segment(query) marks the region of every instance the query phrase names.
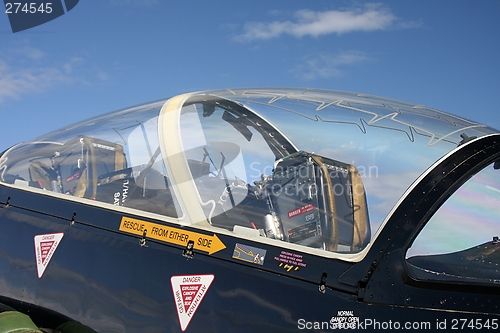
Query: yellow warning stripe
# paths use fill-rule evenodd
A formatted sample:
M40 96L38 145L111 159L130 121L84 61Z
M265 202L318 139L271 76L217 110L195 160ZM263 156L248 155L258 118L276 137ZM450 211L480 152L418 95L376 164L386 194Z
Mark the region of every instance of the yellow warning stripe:
M154 239L168 243L177 245L186 246L189 240L194 241L194 249L201 251L206 252L210 255L226 248L225 244L220 240L215 233L211 236L196 232L184 230L185 229L171 227L159 224L123 216L118 230L135 235L143 236L145 231L146 238L150 239Z

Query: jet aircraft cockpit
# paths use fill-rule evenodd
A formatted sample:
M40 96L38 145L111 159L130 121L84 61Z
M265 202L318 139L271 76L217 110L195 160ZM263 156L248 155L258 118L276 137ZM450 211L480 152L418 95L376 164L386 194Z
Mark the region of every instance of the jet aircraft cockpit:
M270 89L239 89L202 92L182 95L168 99L115 112L73 125L10 148L0 158L0 178L3 183L108 208L129 212L137 210L170 223L209 229L268 242L283 242L293 246L305 247L316 253L334 253L355 254L365 249L415 180L438 160L471 138L496 132L490 128L434 110L414 105L357 94L316 90Z
M342 328L380 329L498 329L500 246L500 133L491 127L424 106L362 94L312 89L255 88L215 90L190 93L109 113L74 124L11 147L0 155L0 266L3 270L0 291L0 322L16 313L44 332L79 332L139 332L210 331L267 332L309 329L325 331ZM13 323L18 332L25 323Z

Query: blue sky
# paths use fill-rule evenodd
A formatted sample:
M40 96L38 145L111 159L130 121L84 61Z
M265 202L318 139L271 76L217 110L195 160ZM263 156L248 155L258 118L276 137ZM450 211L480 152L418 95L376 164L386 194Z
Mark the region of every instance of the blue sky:
M43 25L13 34L6 13L0 13L0 112L2 123L0 134L0 150L71 123L102 113L191 91L231 87L310 87L361 92L423 104L500 128L500 115L496 103L500 90L500 1L435 0L366 2L362 1L243 1L81 0L77 6L66 14Z

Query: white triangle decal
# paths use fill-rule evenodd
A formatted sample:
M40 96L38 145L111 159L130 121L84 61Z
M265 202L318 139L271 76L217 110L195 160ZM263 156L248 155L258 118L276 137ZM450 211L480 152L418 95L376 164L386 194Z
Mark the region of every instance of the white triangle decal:
M41 278L51 259L53 255L61 241L65 233L56 233L54 234L37 235L34 237L36 260L37 266L38 278Z
M171 277L171 282L175 304L180 324L181 330L185 331L188 325L202 301L214 279L213 273L208 275L196 275L174 276Z

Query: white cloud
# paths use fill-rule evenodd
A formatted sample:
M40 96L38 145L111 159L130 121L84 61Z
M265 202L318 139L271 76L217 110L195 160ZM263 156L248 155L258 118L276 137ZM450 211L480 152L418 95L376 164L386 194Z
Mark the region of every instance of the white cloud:
M367 4L361 8L347 10L335 10L319 12L315 12L310 10L300 10L296 12L294 21L274 21L269 23L255 22L249 22L244 25L244 33L235 38L240 41L247 41L259 39L269 39L277 37L284 34L288 34L296 37L311 36L316 37L335 33L340 34L357 31L370 31L387 29L396 21L396 17L392 14L390 10L379 4Z
M66 74L70 74L78 67L84 62L84 59L80 57L74 57L71 59L63 65L64 70Z
M39 66L47 62L43 61L45 53L39 49L25 45L0 52L3 60L0 60L0 103L10 98L18 98L22 95L35 91L42 91L56 82L66 81L67 79L62 71L55 67L45 66Z
M64 61L51 61L52 58L39 49L28 46L23 46L6 50L0 51L0 94L0 103L4 102L9 99L17 99L35 92L43 92L61 84L79 84L90 85L98 81L105 81L111 79L111 75L103 71L97 66L89 64L86 57L78 56L69 57Z
M350 51L333 55L324 53L317 55L308 57L299 65L294 69L291 72L300 77L309 80L320 78L325 78L338 77L343 75L343 68L346 66L353 65L372 60L368 56L361 52L354 51Z
M37 60L42 58L46 55L41 50L28 46L23 46L23 47L15 49L13 49L10 53L16 56L20 57L24 57L33 60Z
M55 83L67 81L68 79L58 68L44 68L15 70L11 69L4 61L0 61L0 103L9 98L18 98L22 95L27 94L33 91L42 91Z
M106 72L102 71L98 71L97 75L96 75L99 80L104 81L108 80L110 79L110 75Z

